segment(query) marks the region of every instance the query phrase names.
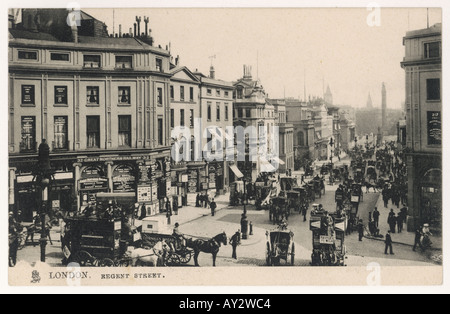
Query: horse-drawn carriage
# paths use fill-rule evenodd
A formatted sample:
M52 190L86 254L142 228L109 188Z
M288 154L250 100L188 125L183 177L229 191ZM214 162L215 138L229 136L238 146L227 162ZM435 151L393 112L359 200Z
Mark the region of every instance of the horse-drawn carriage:
M288 219L289 217L289 201L287 197L277 197L272 199L272 203L271 207L269 211L269 220L273 222L273 224L278 224L282 222L284 218Z
M346 217L335 214L330 214L323 210L316 209L312 211L310 226L313 236L313 251L311 257L311 266L344 266L346 251L345 243L346 221Z
M322 175L326 175L331 173L333 167L331 163L325 163L327 164L323 164L321 168L320 173Z
M122 220L117 218L107 219L100 219L96 217L89 217L82 216L78 217L72 217L66 218L65 235L62 244L62 249L67 261L77 263L81 266L102 267L125 266L126 262L121 260L124 256L127 250L125 242L121 241L122 237Z
M280 261L283 260L291 265L294 265L295 259L295 254L294 233L286 228L288 227L284 225L280 225L278 229L266 232L267 241L266 248L266 262L267 266L276 266L280 265Z

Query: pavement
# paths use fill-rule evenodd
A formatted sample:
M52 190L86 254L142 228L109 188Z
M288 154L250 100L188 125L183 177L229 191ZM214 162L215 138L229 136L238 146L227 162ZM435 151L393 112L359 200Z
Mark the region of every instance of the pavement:
M386 209L384 206L384 202L381 194L376 205L380 214L379 228L381 235L386 235L390 228L387 223L387 219L389 216L390 211L392 208L397 215L400 210L390 200ZM391 234L394 244L398 244L413 247L415 238L415 232L408 232L406 229L406 225L404 225L404 230L400 233ZM442 236L434 235L430 238L433 243L432 250L437 251L442 251L443 247L443 243ZM375 238L368 236L365 237L375 240L384 241L384 239ZM369 217L362 217L367 225ZM375 209L373 207L372 211Z

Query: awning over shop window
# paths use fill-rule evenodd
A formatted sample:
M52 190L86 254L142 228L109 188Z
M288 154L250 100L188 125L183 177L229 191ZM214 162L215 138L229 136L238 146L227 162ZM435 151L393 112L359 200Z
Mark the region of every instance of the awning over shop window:
M238 179L243 178L244 176L241 171L240 171L236 165L231 165L229 166L230 168Z
M276 162L280 165L285 165L285 162L277 157L274 157L272 160Z
M261 172L271 173L276 172L277 169L276 168L272 166L272 164L265 160L261 160L260 163Z

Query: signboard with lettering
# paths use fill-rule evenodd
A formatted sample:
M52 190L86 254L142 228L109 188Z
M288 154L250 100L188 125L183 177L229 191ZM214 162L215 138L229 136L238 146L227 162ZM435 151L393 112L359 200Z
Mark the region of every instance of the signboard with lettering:
M35 86L33 85L22 85L22 104L27 105L34 105L35 103Z
M428 145L442 145L442 127L441 112L437 111L431 111L427 112L428 134Z
M108 189L108 180L104 178L90 178L88 179L84 179L79 181L80 185L80 190L101 190Z
M139 188L138 186L137 197L137 201L138 203L142 203L151 202L152 200L151 186L140 186Z
M133 168L127 165L119 165L114 169L113 174L113 190L116 192L131 192L135 191L136 186L135 177L133 174Z
M67 86L55 86L55 104L67 104Z

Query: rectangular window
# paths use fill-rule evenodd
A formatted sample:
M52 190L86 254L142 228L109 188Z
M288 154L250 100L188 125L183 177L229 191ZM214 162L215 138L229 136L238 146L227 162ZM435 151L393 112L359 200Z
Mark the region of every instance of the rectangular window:
M237 99L243 99L243 90L244 89L241 88L237 89Z
M216 89L216 96L219 97L220 97L221 93L220 89Z
M87 104L90 105L99 105L99 87L97 86L88 86L87 89Z
M175 128L175 113L174 109L172 109L170 110L171 114L170 118L171 124L171 128Z
M224 91L224 95L227 99L229 96L229 92L228 91Z
M174 87L172 84L170 87L170 96L171 100L174 100Z
M100 68L101 66L101 56L99 55L84 55L83 58L83 63L85 68Z
M127 105L131 104L131 88L129 87L119 87L118 90L118 104L123 105Z
M157 102L158 106L163 106L163 92L162 88L157 88Z
M194 126L194 110L192 109L190 109L190 128L193 128Z
M68 149L68 117L66 116L55 116L54 119L54 141L53 145L55 150L64 150Z
M225 120L228 121L229 119L229 108L228 104L225 104Z
M158 118L158 143L161 147L164 143L164 135L163 122L163 118Z
M246 116L247 118L251 118L251 109L246 109Z
M156 58L156 71L159 72L163 72L162 59Z
M192 87L190 87L190 91L189 92L190 98L189 98L192 103L194 100L194 88Z
M185 98L184 86L180 86L180 99L182 102Z
M131 69L132 67L132 56L116 56L116 68L119 69Z
M54 92L55 100L54 100L56 105L66 105L68 104L67 87L68 86L55 86L54 88Z
M441 94L440 87L441 89L440 83L440 79L428 79L426 80L427 90L427 100L430 101L437 101L441 100Z
M70 60L70 54L68 53L52 53L50 54L50 58L52 61L56 61L69 62Z
M207 95L210 95L208 96L212 95L212 89L207 89Z
M25 105L35 105L35 86L33 85L22 85L22 104Z
M38 60L38 53L35 51L20 51L22 50L18 51L18 58L21 60Z
M207 119L208 121L212 121L212 106L211 102L208 102L207 105Z
M216 120L219 121L221 120L221 112L220 103L216 103Z
M441 112L437 111L429 111L428 113L427 111L428 137L428 145L442 145L442 129Z
M23 152L31 152L36 151L36 124L35 117L33 116L28 116L26 117L22 117L21 120L21 136L20 151Z
M441 57L441 42L434 42L432 43L426 43L425 46L425 57L426 59L433 58L437 58Z
M131 147L131 142L132 144L131 137L131 116L129 115L119 115L118 118L119 128L118 126L119 134L119 138L118 145L121 147Z
M238 110L238 118L243 118L243 110L244 109L240 108Z
M100 148L100 116L87 116L86 118L87 132L87 148Z
M182 109L180 111L180 126L183 127L185 126L185 111L186 110Z

